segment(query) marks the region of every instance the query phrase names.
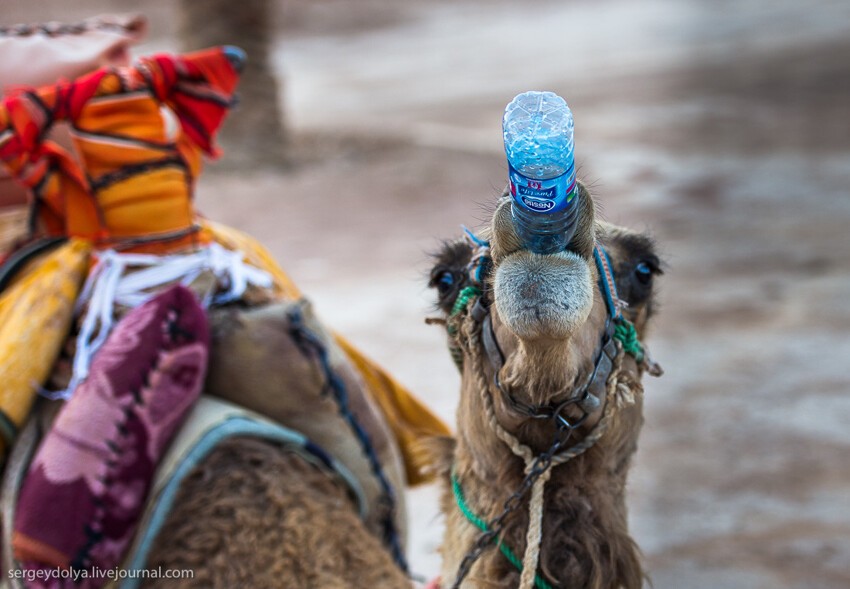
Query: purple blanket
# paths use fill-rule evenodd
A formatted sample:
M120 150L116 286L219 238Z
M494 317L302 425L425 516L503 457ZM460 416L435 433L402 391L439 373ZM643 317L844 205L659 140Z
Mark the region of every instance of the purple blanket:
M158 461L202 389L210 344L206 315L191 292L177 285L130 312L120 321L94 359L88 377L74 392L40 446L22 486L18 501L13 542L16 557L26 569L49 569L69 566L79 570L110 569L119 564L140 520ZM30 586L72 586L70 581L33 582ZM75 586L97 587L105 583L103 579Z

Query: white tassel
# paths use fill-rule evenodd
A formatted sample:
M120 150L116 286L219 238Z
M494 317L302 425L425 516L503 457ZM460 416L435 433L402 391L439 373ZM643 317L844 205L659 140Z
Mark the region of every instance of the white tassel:
M66 390L42 393L50 399L68 399L79 384L86 380L93 357L106 340L113 326L116 305L132 308L139 306L157 294L158 288L178 282L184 285L190 284L204 271L211 271L218 280L227 284L226 290L202 301L205 307L211 304L223 304L240 298L249 285L270 289L274 281L267 272L244 263L241 252L228 250L215 243L193 254L162 256L143 254L124 254L109 250L100 253L98 262L88 278L76 306L77 315L89 304L76 341L76 350L73 362L73 374ZM132 272L127 274L128 267Z

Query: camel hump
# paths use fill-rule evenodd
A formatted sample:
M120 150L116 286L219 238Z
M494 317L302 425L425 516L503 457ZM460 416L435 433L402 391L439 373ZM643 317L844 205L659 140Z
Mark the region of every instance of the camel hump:
M125 570L144 570L157 537L168 521L183 482L189 474L226 441L245 436L269 441L305 460L330 476L341 481L348 490L362 518L367 510L366 496L356 477L341 463L301 433L278 424L258 414L228 402L204 395L195 404L157 468L145 508L132 542L124 558L121 568ZM13 522L18 498L18 491L44 433L50 429L55 406L42 406L40 411L36 411L23 430L11 455L3 478L0 508L4 522ZM2 560L6 570L16 570L20 564L12 555L12 525L4 525L2 532ZM125 583L126 587L134 586L132 580Z

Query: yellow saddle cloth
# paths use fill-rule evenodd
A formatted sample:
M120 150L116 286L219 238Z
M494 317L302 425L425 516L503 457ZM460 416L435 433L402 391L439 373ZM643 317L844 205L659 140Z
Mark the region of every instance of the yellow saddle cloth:
M65 244L33 261L20 274L0 295L0 434L0 456L5 455L18 429L28 417L39 387L46 381L70 332L75 302L88 269L90 245L80 240L71 240Z

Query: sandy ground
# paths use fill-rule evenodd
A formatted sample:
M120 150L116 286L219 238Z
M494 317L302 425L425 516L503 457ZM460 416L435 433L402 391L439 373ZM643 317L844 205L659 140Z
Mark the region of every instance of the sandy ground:
M274 61L285 81L285 112L295 135L297 167L291 173L209 170L199 189L200 205L208 215L248 230L263 240L315 302L321 315L388 368L452 423L459 382L438 328L423 325L432 300L425 286L429 252L464 225L480 225L506 178L498 126L503 105L519 91L547 87L568 98L576 117L576 147L581 176L592 185L605 219L653 232L666 259L661 315L650 342L667 375L647 383L645 427L629 490L631 523L657 589L844 588L850 586L850 432L850 337L850 237L850 4L845 2L739 1L482 2L469 0L404 3L376 0L285 3ZM432 487L410 492L411 558L415 572L427 577L437 572L441 528ZM173 8L168 1L151 1L154 37L148 48L172 47ZM32 14L27 4L12 0L9 17ZM81 6L104 11L105 3L86 0Z

